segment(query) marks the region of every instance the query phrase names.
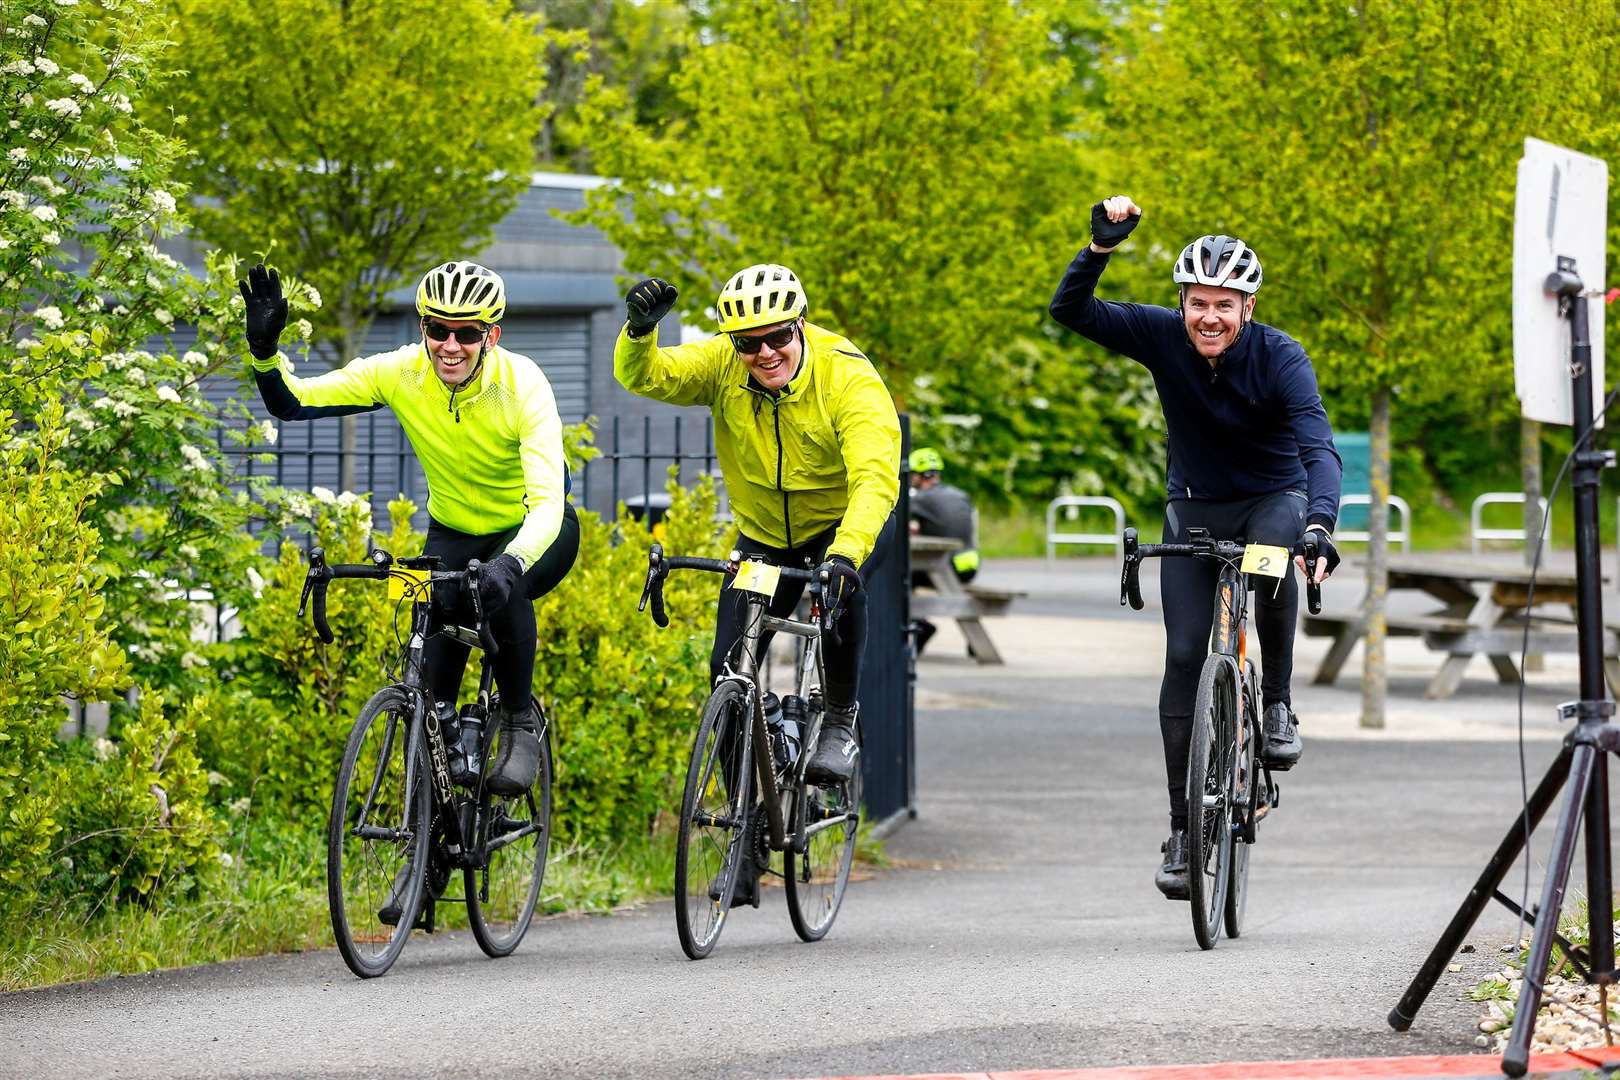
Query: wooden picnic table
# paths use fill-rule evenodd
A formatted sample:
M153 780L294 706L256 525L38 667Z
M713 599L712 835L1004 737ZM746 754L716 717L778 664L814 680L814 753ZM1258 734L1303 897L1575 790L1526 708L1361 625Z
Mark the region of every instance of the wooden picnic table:
M962 584L952 564L952 555L965 545L953 538L912 534L910 538L912 573L924 575L932 592L912 596L912 614L922 617L954 618L968 643L970 654L981 664L1000 664L1004 662L982 621L983 617L1001 614L1020 593Z
M1485 654L1501 683L1514 684L1520 678L1515 658L1521 651L1528 622L1530 654L1578 651L1576 626L1577 580L1573 571L1542 566L1535 574L1533 599L1530 594L1531 570L1526 566L1462 556L1391 554L1388 559L1388 593L1417 591L1441 604L1439 609L1415 616L1392 612L1386 616L1389 636L1420 636L1428 648L1446 656L1424 692L1428 698L1445 698L1454 694L1472 657ZM1313 680L1321 685L1334 682L1355 645L1365 636L1365 615L1360 605L1356 610L1305 615L1306 634L1335 638ZM1605 670L1612 688L1620 693L1620 646L1612 623L1605 627Z

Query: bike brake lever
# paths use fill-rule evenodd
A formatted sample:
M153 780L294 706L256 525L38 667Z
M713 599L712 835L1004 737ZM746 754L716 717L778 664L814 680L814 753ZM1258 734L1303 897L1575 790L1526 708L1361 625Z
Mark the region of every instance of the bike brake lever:
M666 572L661 545L654 543L649 550L649 571L638 606L638 611L645 611L650 600L652 604L652 616L655 624L662 628L667 627L668 620L663 601L662 586Z
M498 655L499 647L487 625L484 616L479 583L479 575L482 565L479 560L475 559L470 561L467 567L468 579L468 587L471 594L480 643L488 655L492 657Z
M1314 538L1308 536L1303 540L1307 602L1309 611L1311 615L1321 614L1321 584L1313 579L1315 564L1319 556L1319 547Z

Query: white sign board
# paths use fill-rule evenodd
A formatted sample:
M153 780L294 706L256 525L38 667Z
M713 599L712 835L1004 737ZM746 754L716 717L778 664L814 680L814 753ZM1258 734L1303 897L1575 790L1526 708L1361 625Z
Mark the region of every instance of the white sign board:
M1556 299L1544 290L1545 279L1556 270L1559 255L1576 259L1576 270L1588 292L1598 296L1577 298L1588 305L1593 377L1594 413L1602 400L1604 381L1603 359L1606 211L1608 179L1605 161L1529 137L1518 166L1513 269L1513 336L1516 390L1524 417L1545 423L1573 424L1569 320L1559 316Z

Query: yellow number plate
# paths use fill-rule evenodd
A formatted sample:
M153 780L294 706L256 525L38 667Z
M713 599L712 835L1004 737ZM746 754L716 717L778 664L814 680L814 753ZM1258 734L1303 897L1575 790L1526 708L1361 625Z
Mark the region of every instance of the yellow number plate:
M426 570L414 570L395 567L388 579L388 599L398 600L406 597L408 588L414 599L426 601L429 594L430 572Z
M1285 548L1265 545L1252 544L1246 546L1240 569L1245 573L1278 578L1284 577L1289 567L1289 553Z
M733 582L733 587L768 597L773 597L780 579L780 568L772 564L754 561L746 561L741 563Z

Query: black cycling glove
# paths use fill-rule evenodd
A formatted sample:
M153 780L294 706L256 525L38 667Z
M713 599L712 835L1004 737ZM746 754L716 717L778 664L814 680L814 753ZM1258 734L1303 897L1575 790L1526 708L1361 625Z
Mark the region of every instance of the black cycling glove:
M649 278L641 281L631 288L626 297L627 320L629 332L632 337L641 337L656 327L669 312L678 297L678 289L669 283L657 278Z
M1341 562L1341 558L1331 537L1325 532L1319 529L1312 529L1307 532L1307 537L1314 537L1318 547L1318 558L1323 558L1327 560L1327 572L1330 576L1337 568ZM1308 580L1313 580L1315 568L1314 565L1306 567Z
M847 601L862 585L860 574L852 561L844 556L835 554L828 557L817 569L817 576L822 582L822 627L824 632L832 631Z
M1103 202L1093 204L1091 212L1091 233L1093 242L1100 247L1113 248L1123 242L1135 228L1140 219L1140 214L1129 214L1121 221L1116 223L1110 220Z
M239 281L239 288L245 303L246 335L250 351L255 358L268 359L278 352L280 334L286 326L288 314L288 303L282 292L278 271L266 268L262 263L250 268L247 281Z
M509 553L504 553L480 567L478 578L479 595L483 615L486 621L504 608L510 600L516 584L523 574L523 569L518 559Z

